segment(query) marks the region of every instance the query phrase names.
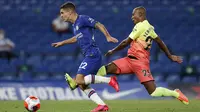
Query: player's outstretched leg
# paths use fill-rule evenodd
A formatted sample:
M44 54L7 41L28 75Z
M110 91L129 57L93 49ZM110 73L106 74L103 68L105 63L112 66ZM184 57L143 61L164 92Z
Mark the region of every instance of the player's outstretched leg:
M178 89L172 90L162 87L156 87L156 86L154 82L155 81L147 81L149 82L144 82L142 83L145 87L149 94L153 97L157 97L170 96L174 97L181 101L181 102L185 104L189 104L188 98L179 90Z

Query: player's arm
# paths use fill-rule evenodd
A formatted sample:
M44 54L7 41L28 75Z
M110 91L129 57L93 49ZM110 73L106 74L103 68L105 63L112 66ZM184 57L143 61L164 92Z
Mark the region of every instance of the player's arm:
M64 40L59 42L53 43L52 44L53 47L58 47L62 46L66 44L71 44L77 42L77 37L75 36L69 39Z
M113 49L108 51L109 52L104 55L107 55L105 56L110 55L114 53L123 49L129 45L130 45L130 44L133 40L129 37L125 39L118 45L118 46Z
M173 61L180 63L182 63L182 58L178 56L174 55L171 54L168 48L165 44L160 38L161 37L157 37L154 39L155 41L163 52L165 52L166 56Z
M171 54L169 50L165 44L160 38L161 37L158 37L154 39L157 44L162 51L165 52L166 55L169 59L171 56Z
M119 41L117 39L111 36L105 26L99 22L98 21L95 25L95 28L99 29L105 36L108 42L112 42L116 43Z

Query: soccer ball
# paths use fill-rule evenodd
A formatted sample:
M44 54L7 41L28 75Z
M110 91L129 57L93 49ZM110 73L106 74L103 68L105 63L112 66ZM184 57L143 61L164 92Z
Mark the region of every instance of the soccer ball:
M29 96L29 97L25 99L24 103L24 107L30 112L35 112L40 109L40 101L37 97L33 96Z

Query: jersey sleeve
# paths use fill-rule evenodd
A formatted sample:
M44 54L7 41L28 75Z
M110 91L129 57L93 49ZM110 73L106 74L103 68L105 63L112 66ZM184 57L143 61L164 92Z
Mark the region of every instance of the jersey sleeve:
M88 26L93 27L95 28L95 24L98 22L92 18L88 16L84 16L83 19L84 26Z
M151 37L154 39L158 37L158 36L154 30L151 32Z
M133 29L129 36L129 38L133 39L134 40L139 37L140 33L140 28L137 24Z

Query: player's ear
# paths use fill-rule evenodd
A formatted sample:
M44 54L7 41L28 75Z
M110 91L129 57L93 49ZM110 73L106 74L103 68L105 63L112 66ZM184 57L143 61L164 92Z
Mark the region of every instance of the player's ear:
M142 17L143 15L140 11L139 13L139 17Z

